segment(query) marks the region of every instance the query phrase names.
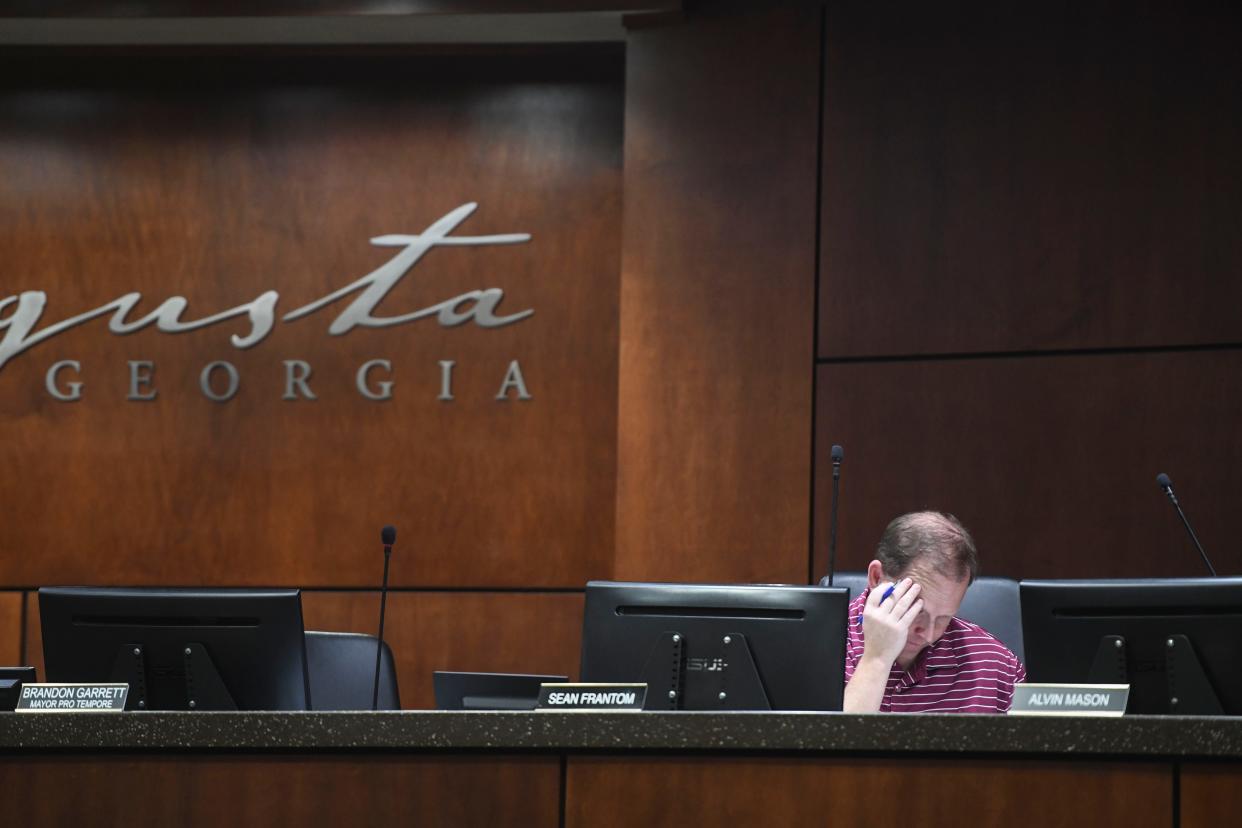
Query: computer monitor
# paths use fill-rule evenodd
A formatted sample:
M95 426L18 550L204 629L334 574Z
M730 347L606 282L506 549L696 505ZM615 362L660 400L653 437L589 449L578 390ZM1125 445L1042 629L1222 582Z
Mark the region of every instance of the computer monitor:
M567 681L567 676L552 675L433 671L433 685L436 707L440 710L532 710L536 707L542 683L559 683Z
M1238 657L1238 642L1242 640L1242 578L1021 581L1020 594L1028 681L1043 683L1129 683L1128 714L1242 715L1242 661Z
M0 667L0 713L13 711L18 703L22 686L26 683L37 683L36 668L27 666L24 667Z
M721 585L590 582L586 587L581 668L582 682L644 682L648 685L645 710L841 710L843 698L846 621L849 593L846 588L764 585Z
M55 588L39 589L46 680L50 682L130 683L127 710L300 710L311 709L299 590L90 588Z

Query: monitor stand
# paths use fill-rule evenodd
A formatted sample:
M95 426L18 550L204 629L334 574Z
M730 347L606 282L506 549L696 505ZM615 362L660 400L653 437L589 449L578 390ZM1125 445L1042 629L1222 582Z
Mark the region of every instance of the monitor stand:
M193 711L237 711L237 706L206 649L200 643L186 643L183 649L183 663L186 709ZM109 679L117 683L128 683L130 690L126 710L147 710L148 696L146 682L145 648L140 643L119 647Z
M1170 635L1167 640L1166 671L1171 712L1180 715L1224 715L1224 710L1206 675L1190 641L1185 635Z
M1129 684L1125 638L1115 635L1106 635L1101 638L1087 680L1091 684Z
M1186 715L1224 715L1223 708L1205 673L1190 641L1185 635L1170 635L1166 637L1164 671L1167 684L1168 709L1171 714ZM1101 638L1088 678L1090 684L1128 684L1126 641L1122 636L1108 635Z
M129 687L125 710L147 710L147 698L145 657L143 645L122 645L117 652L109 678L110 683L127 683Z
M662 633L644 665L640 679L648 685L646 710L772 710L771 705L763 686L745 635L734 633L701 638L689 643L685 635L675 631ZM694 655L687 655L686 647L688 643L692 644Z

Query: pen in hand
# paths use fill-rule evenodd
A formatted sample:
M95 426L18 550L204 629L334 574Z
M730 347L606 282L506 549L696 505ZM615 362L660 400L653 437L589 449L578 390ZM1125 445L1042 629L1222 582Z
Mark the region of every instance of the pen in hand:
M895 589L897 584L893 583L884 592L879 602L881 604L891 596ZM863 616L861 612L857 619L856 624L861 626L863 622Z

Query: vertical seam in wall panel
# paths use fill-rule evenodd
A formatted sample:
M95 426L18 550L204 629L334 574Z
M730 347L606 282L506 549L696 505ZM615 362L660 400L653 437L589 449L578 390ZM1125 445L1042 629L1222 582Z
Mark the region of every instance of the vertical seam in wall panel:
M620 475L622 458L621 453L621 368L622 328L623 320L622 299L626 252L626 180L625 167L627 136L629 129L627 113L628 108L629 72L629 30L627 26L623 48L621 91L621 117L620 166L618 174L619 206L618 210L616 276L616 338L614 391L613 470L612 478L613 488L611 503L613 518L613 531L611 539L611 553L607 560L607 577L611 578L615 576L619 554L621 510L620 505L621 487Z
M826 69L826 6L821 4L820 11L817 100L817 109L814 229L814 259L813 266L814 284L812 326L810 449L810 475L808 561L808 584L815 584L815 536L817 449L817 418L820 294L822 273L821 266L823 179L823 151Z
M560 757L559 778L559 800L558 823L559 828L565 828L566 824L567 798L568 793L567 786L567 755L562 753Z
M626 26L622 75L621 127L620 204L619 214L617 276L617 322L615 407L613 491L613 524L612 553L608 563L607 578L615 578L621 549L622 514L621 503L622 490L620 474L623 461L621 439L622 423L622 353L625 330L624 308L623 304L627 251L626 239L627 189L626 162L630 129L629 117L631 80L630 73L631 30Z
M20 633L19 656L19 666L23 666L29 664L27 649L28 626L27 615L29 595L29 590L22 590L21 594L20 611L21 614L19 627Z
M1180 781L1182 762L1174 762L1172 772L1172 824L1173 828L1177 828L1181 825L1180 802L1181 796L1180 785Z

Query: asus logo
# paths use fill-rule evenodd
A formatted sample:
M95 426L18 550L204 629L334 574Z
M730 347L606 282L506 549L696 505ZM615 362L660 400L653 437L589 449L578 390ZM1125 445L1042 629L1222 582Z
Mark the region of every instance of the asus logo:
M694 658L692 657L687 659L687 671L723 671L727 669L727 661L723 658Z

